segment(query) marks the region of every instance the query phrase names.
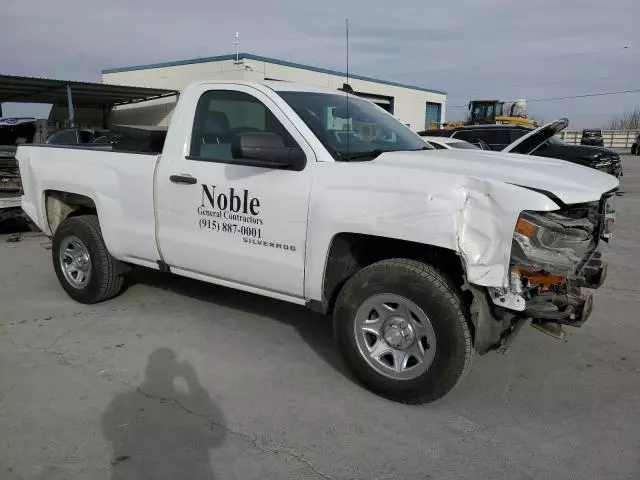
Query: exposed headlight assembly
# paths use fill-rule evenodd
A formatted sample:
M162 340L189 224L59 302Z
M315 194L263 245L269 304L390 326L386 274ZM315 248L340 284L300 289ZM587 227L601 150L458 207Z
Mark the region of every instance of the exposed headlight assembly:
M567 276L573 273L586 256L593 245L595 225L590 220L568 218L553 212L523 212L518 219L513 237L511 261L514 266L530 272L543 272L553 275Z

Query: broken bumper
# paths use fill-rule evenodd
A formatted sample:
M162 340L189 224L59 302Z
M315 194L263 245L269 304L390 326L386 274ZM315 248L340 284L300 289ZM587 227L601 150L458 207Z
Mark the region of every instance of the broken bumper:
M481 287L469 286L474 298L471 310L475 332L474 345L481 355L493 349L506 354L524 324L530 322L532 326L560 340L566 336L562 326L580 327L589 320L593 310L593 293L581 289L597 289L604 283L607 275L607 264L602 261L602 253L593 252L575 274L561 285L554 286L527 298L512 292L504 292L500 295L499 290L488 288L483 296Z
M593 296L591 292L582 292L581 288L596 289L602 286L607 277L608 265L603 261L601 252L593 252L578 271L574 277L568 280L565 292L549 292L541 294L525 302L524 315L540 322L552 322L574 326L580 326L588 320L592 312L593 306Z
M589 319L593 310L593 295L587 290L599 288L607 278L607 264L603 261L601 252L597 251L600 241L608 242L611 238L615 220L615 211L611 202L615 192L604 193L599 201L567 206L558 211L544 212L523 211L515 226L509 269L509 276L505 281L506 287L485 286L483 303L479 284L470 288L474 296L471 312L476 332L475 344L480 353L495 349L506 351L524 323L530 322L534 326L558 338L564 336L563 325L579 327Z

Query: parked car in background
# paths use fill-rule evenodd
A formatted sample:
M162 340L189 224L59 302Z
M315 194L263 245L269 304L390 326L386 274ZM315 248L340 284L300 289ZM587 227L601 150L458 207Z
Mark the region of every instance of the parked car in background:
M478 139L472 142L468 142L470 143L473 145L474 145L483 150L491 150L491 149L488 144L481 139Z
M16 147L12 145L0 145L0 222L21 214L20 178L17 165L15 158Z
M420 131L420 135L443 136L464 140L471 143L483 141L494 151L500 151L561 159L600 170L620 178L623 173L619 154L613 150L601 147L582 145L568 145L557 135L568 126L568 119L559 120L535 129L526 126L510 125L467 125L449 129ZM520 142L524 136L530 137L526 142Z
M488 124L483 125L469 125L459 126L452 129L428 130L418 133L422 136L435 136L450 137L465 141L477 145L480 141L491 150L496 151L500 151L522 136L530 132L532 129L528 127L516 125Z
M75 129L65 129L54 133L47 139L46 143L52 145L84 145L103 150L128 151L151 153L162 150L167 131L166 127L135 125L130 126L120 125L112 125L111 130Z
M640 134L638 134L636 138L636 142L633 143L631 148L631 152L629 152L633 155L640 155L640 147L639 149L640 143Z
M37 130L36 125L37 119L33 117L21 117L17 118L0 118L0 145L12 145L33 143L35 135Z
M67 129L59 130L53 133L46 139L45 143L55 145L71 145L90 144L94 143L96 139L102 138L108 135L108 130L82 129L77 129L71 128Z
M602 131L598 129L587 129L583 130L580 144L583 145L597 146L604 147L604 141L602 135Z
M436 150L449 149L461 149L476 150L480 150L481 148L466 141L453 138L445 137L433 137L421 135L424 140Z
M0 118L0 222L20 216L22 212L21 207L20 180L17 163L15 159L16 145L33 143L37 133L37 119L33 117L6 118Z

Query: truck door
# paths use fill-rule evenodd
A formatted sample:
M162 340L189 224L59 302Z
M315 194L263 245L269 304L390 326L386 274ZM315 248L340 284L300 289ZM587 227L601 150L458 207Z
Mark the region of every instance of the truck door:
M231 85L203 85L197 96L189 96L174 115L174 121L192 126L184 139L166 145L156 178L156 201L159 245L164 262L177 272L223 284L233 283L296 297L303 298L306 232L312 173L315 162L313 151L277 104L254 86ZM247 165L232 154L232 142L242 132L264 132L277 134L287 146L303 148L307 164L299 171Z

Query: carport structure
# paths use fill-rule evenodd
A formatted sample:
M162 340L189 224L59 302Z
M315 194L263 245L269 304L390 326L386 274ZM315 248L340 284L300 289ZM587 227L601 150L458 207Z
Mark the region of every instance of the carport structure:
M180 95L178 91L174 90L95 83L41 78L0 75L0 118L2 114L1 104L5 102L49 104L68 107L70 127L74 127L74 107L85 107L102 109L103 126L106 127L108 116L113 107Z

